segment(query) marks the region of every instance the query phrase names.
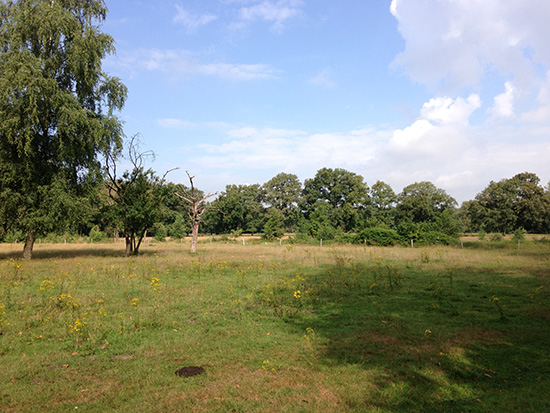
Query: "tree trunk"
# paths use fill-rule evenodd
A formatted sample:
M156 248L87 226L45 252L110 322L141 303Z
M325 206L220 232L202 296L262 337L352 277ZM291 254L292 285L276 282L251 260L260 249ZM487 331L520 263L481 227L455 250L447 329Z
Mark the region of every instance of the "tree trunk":
M129 234L125 234L125 243L126 247L125 256L128 257L132 254L133 247L132 245L132 241Z
M133 255L138 255L139 253L139 249L143 239L146 237L147 230L144 230L140 235L139 239L137 240L137 244L135 238L134 239L134 246Z
M32 254L35 241L35 236L34 231L30 230L29 229L24 246L23 253L23 258L27 260L29 260L32 258Z
M200 221L198 219L194 219L192 223L192 235L190 253L196 253L197 249L197 240L198 236L199 224Z

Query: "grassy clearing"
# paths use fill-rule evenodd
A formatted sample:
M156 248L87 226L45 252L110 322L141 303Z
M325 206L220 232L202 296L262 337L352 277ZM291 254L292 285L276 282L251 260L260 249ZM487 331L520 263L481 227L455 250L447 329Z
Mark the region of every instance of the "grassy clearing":
M512 245L500 248L424 248L320 247L200 243L198 255L189 256L186 244L170 243L145 246L141 257L124 259L120 245L38 245L32 262L17 261L20 246L0 245L0 410L5 411L103 411L107 410L172 411L549 411L550 365L548 346L550 339L550 245L527 241L519 251ZM176 369L193 365L205 367L206 374L187 378L175 376Z

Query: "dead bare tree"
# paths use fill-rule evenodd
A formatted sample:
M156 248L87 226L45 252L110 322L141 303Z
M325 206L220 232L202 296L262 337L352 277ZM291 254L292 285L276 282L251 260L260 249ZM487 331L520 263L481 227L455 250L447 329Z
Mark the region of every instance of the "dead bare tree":
M177 196L189 204L188 214L191 220L192 230L192 236L190 252L196 254L197 242L200 220L203 213L208 210L218 210L216 209L204 204L208 198L215 196L218 192L201 197L194 186L193 180L195 176L192 176L186 171L188 177L190 182L190 188L188 191L184 186L180 184L179 187L183 194L175 192Z

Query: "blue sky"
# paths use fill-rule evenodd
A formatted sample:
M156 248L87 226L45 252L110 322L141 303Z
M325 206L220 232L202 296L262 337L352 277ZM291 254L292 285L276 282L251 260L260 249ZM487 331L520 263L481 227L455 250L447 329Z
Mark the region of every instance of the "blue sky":
M363 176L369 186L382 179L397 192L413 182L429 180L461 202L472 198L492 181L507 178L524 171L535 172L545 186L550 178L550 2L543 0L344 0L106 0L109 13L101 29L115 38L117 53L104 61L104 68L110 75L119 76L129 89L129 97L121 115L127 136L141 133L142 148L157 153L152 167L160 174L175 167L182 168L167 175L170 181L186 183L185 170L196 176L195 185L208 192L223 191L227 184L262 184L280 172L295 173L303 182L322 167L343 168Z

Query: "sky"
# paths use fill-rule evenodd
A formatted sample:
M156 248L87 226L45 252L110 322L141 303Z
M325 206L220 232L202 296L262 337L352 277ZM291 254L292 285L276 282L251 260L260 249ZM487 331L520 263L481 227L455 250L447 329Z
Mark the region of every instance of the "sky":
M245 0L105 0L109 12L100 29L114 37L117 53L104 59L103 68L109 75L119 77L129 89L127 102L120 114L127 137L140 133L141 149L155 152L156 160L149 165L160 175L173 168L166 178L173 182L188 184L186 170L194 177L195 186L207 192L221 192L230 184L262 184L281 172L296 174L303 183L323 167L344 169L363 176L369 186L380 180L390 184L396 193L414 182L430 181L460 202L472 199L489 184L525 171L537 174L544 187L550 180L550 4L549 0Z

